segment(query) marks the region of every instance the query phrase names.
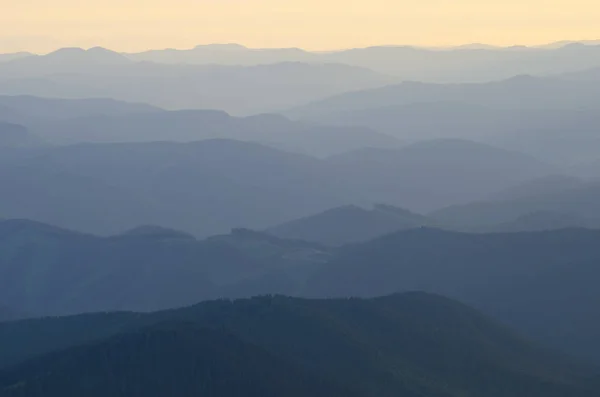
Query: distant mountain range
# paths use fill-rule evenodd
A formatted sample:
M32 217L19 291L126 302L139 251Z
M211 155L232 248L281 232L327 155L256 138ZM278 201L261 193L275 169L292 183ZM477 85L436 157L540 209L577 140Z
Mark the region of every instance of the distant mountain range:
M466 141L446 140L425 142L396 149L366 149L322 159L281 151L252 143L227 140L207 140L188 143L159 142L79 145L41 148L3 154L0 182L4 188L0 211L4 217L31 219L81 231L105 235L119 233L142 224L156 224L192 233L199 237L228 232L232 228L242 227L259 230L347 204L369 205L383 203L415 211L427 211L484 198L495 192L538 177L554 173L554 168L522 154Z
M376 131L396 137L404 141L411 141L427 139L454 138L472 139L526 152L550 162L557 163L577 164L585 160L600 158L600 151L597 150L598 142L597 126L600 121L600 117L592 104L587 104L591 109L514 109L462 102L462 98L455 98L450 101L436 101L434 94L427 102L393 105L394 100L390 100L389 105L344 111L337 111L307 116L306 120L328 125L368 127Z
M530 181L493 194L485 201L444 208L426 215L416 214L400 208L387 205L375 205L371 208L350 205L335 208L268 228L266 232L283 238L298 239L331 246L335 246L363 242L398 231L426 227L436 227L450 230L483 233L546 231L570 228L600 228L600 211L592 205L600 196L593 183L585 182L576 178L559 175L554 175Z
M341 127L323 126L312 123L296 122L276 114L266 114L241 118L233 117L222 111L202 110L168 111L147 105L104 99L80 99L70 100L24 96L0 96L0 119L25 126L40 141L50 144L60 145L89 142L135 142L168 141L188 142L209 139L224 138L256 142L278 148L322 157L364 147L396 147L402 144L394 138L363 127Z
M85 51L81 49L63 49L47 55L22 58L0 64L0 94L11 95L32 95L48 97L75 98L105 97L134 102L142 102L170 109L220 109L236 115L245 115L276 111L351 90L379 87L398 80L363 68L339 64L311 64L292 62L253 66L201 65L172 65L132 61L120 54L99 47Z
M235 45L200 46L191 50L168 50L134 54L121 54L102 48L83 49L67 48L42 56L24 56L0 63L0 94L24 94L73 98L106 97L136 102L143 102L170 109L220 109L236 115L245 115L299 108L310 102L318 103L293 114L325 114L335 111L353 110L334 103L340 99L320 101L344 93L378 88L407 81L400 86L412 103L418 102L463 100L472 104L491 104L532 108L577 108L591 106L598 101L593 89L580 81L597 80L600 57L600 45L569 44L556 49L529 48L432 50L409 47L377 47L325 53L311 53L296 49L254 50ZM402 104L392 88L385 88L382 93L396 96L395 104L383 101L374 94L361 93L370 106L352 106L355 110ZM456 86L421 86L409 81L436 83L463 83ZM516 76L554 76L539 81ZM355 101L352 94L343 101ZM468 85L464 83L484 83L488 85ZM488 81L512 80L492 84Z
M132 313L97 314L65 318L53 318L0 325L0 346L4 353L0 360L0 396L54 397L68 394L93 396L191 396L201 394L209 396L402 396L406 397L480 395L491 397L591 397L598 394L592 379L594 370L529 343L469 307L435 295L411 292L376 299L310 300L268 296L248 300L207 302L188 308L144 315Z
M65 48L46 55L0 54L0 397L196 397L399 397L597 397L600 393L600 307L600 168L600 42L559 42L545 46L500 48L476 43L450 49L384 46L329 52L310 52L299 49L251 49L235 44L201 46L188 50L160 50L128 55L101 48Z
M600 351L594 347L600 324L595 306L588 303L599 298L596 283L600 258L600 231L573 229L520 233L469 234L423 228L401 231L366 242L331 249L317 243L283 239L244 229L199 241L185 233L152 226L137 228L121 235L105 238L78 233L28 221L8 220L0 224L0 302L10 302L12 311L37 316L116 310L148 311L188 305L201 300L223 297L233 298L269 294L323 297L377 296L394 292L420 290L449 296L472 305L534 339L577 356L600 361ZM348 237L335 230L326 237ZM399 209L387 208L382 211L402 213Z
M410 80L447 83L452 82L480 82L507 78L522 74L544 75L574 72L600 65L600 42L595 41L587 42L568 42L556 43L543 47L530 47L518 46L502 48L478 44L436 49L407 46L384 46L352 49L328 52L310 52L296 48L268 49L254 49L235 44L213 45L201 45L189 50L156 50L133 54L125 54L131 60L175 64L195 64L254 65L287 62L320 63L338 63L367 68L386 74L400 77L405 80Z
M600 97L598 85L600 73L596 70L564 76L543 78L528 76L518 76L507 80L473 84L433 84L409 82L373 89L345 93L283 112L291 118L331 125L367 127L409 142L427 139L452 138L470 139L524 152L549 162L564 165L572 165L599 159L597 125L599 121L597 109Z
M597 109L597 100L600 95L596 83L588 79L544 78L521 75L504 80L482 83L448 84L435 84L410 81L384 87L345 93L290 110L286 113L295 117L315 120L331 113L359 111L367 109L425 103L438 103L451 102L472 106L481 106L501 109L524 110L555 109ZM582 71L579 76L585 76Z

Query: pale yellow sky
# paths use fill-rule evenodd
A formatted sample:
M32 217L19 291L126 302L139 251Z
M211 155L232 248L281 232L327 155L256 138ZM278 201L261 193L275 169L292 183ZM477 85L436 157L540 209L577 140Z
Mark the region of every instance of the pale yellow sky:
M189 48L199 44L236 42L252 47L300 47L312 50L325 50L374 45L405 44L435 46L481 42L498 45L537 44L569 39L600 39L600 1L594 0L226 0L0 0L0 53L24 50L42 53L66 46L90 47L98 45L121 51L138 51L153 48Z

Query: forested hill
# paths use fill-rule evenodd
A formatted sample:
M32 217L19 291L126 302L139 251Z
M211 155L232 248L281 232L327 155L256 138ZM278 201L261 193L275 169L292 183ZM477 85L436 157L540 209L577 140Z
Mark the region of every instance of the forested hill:
M593 371L529 343L471 308L443 297L421 293L408 293L367 300L354 299L310 300L273 296L233 301L226 300L206 302L187 308L143 315L131 313L84 315L73 317L40 319L0 325L0 349L4 352L1 363L4 368L1 396L37 396L41 394L16 394L20 390L36 392L50 384L54 395L81 395L93 374L107 396L114 390L156 391L149 396L171 396L180 386L188 391L177 394L184 396L218 385L224 375L211 372L209 377L198 362L198 357L214 360L214 367L229 371L227 388L243 385L248 376L258 382L252 392L260 392L264 395L295 395L284 392L289 385L305 396L320 395L307 392L319 378L330 384L349 389L364 397L451 397L474 396L499 397L596 397L598 393L587 379L594 375ZM287 384L287 378L294 375L285 368L297 368L316 377L299 378ZM155 376L161 372L167 389L153 388ZM219 335L197 336L196 327L213 329ZM190 370L205 373L195 381L189 380ZM281 371L274 371L272 380L261 371L267 371L277 365ZM238 396L231 389L223 388L221 396ZM174 322L165 333L155 325ZM219 332L230 334L244 342L231 341ZM129 367L127 371L107 371L122 366ZM195 350L197 346L208 349L206 355ZM335 386L321 388L335 395ZM237 364L223 359L233 354ZM148 357L162 358L143 365ZM192 329L182 326L181 322L195 324ZM63 371L74 374L67 382ZM194 363L179 367L179 354L183 363ZM278 365L271 355L286 364ZM195 346L189 352L184 346Z

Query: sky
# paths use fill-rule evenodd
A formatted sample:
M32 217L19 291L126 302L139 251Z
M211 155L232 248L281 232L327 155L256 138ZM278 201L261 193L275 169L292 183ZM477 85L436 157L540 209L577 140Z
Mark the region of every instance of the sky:
M310 50L328 50L379 45L449 46L471 43L483 43L506 46L515 44L532 45L565 40L600 39L600 1L594 0L312 0L0 0L0 52L28 51L42 53L69 46L86 47L101 46L120 51L140 51L153 48L190 48L199 44L222 43L238 43L251 47L298 47Z

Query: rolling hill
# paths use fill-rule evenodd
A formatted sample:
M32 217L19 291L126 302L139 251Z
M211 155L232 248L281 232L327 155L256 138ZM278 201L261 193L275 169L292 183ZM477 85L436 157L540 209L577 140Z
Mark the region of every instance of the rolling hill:
M237 230L228 235L216 236L200 242L189 234L154 226L139 227L117 236L104 238L75 232L26 220L5 220L0 223L0 302L11 302L11 309L34 316L56 315L115 310L129 310L148 311L177 307L220 296L249 296L248 283L267 274L276 274L297 283L305 279L330 256L328 250L313 244L282 240L256 232ZM280 292L275 282L261 286L260 293Z
M572 184L549 180L544 178L521 187L526 190L519 195L511 196L509 191L507 196L500 195L496 198L492 197L483 200L461 205L447 207L434 212L429 215L443 225L451 225L455 228L470 230L475 230L489 228L499 224L504 224L534 213L559 214L566 214L579 221L569 226L584 226L594 228L600 227L600 209L598 198L600 194L600 185L596 182L576 182ZM544 180L548 182L545 186Z
M495 192L537 177L555 173L554 168L525 155L467 141L455 140L439 140L415 144L398 149L365 149L322 159L275 149L254 143L229 140L206 140L195 142L145 142L102 144L84 144L47 148L29 153L3 154L0 181L7 191L0 203L0 212L4 217L30 219L84 232L105 235L118 234L139 225L152 224L183 231L202 237L229 232L233 227L260 230L341 206L355 204L366 206L383 203L419 212L423 212L482 199Z
M0 376L0 396L56 397L65 395L130 397L205 396L273 396L353 396L351 392L319 378L305 373L261 348L254 346L224 332L182 323L157 325L137 331L121 334L93 344L77 347L38 359Z
M223 44L201 45L186 50L164 49L126 55L132 60L165 63L251 65L269 64L283 62L327 63L332 62L368 68L386 74L397 76L406 80L449 83L490 81L522 74L547 75L574 72L597 66L600 62L600 49L597 42L562 42L540 47L496 47L483 44L475 44L443 48L425 48L410 46L380 46L324 52L311 52L297 48L248 48L238 44Z
M211 377L185 375L201 366L196 355L199 347L211 361L211 368L226 370L232 375L231 382L236 386L240 374L248 375L256 387L263 386L263 370L275 365L269 354L290 365L280 365L281 378L269 384L269 390L287 383L290 366L350 390L360 396L426 396L457 397L463 395L484 395L490 397L529 397L533 395L552 397L592 397L596 392L586 381L593 371L529 343L470 308L442 297L420 293L409 293L374 299L306 300L274 296L261 297L248 300L206 302L189 308L146 315L121 313L38 320L0 325L0 344L3 350L2 365L19 362L30 357L32 361L4 370L2 378L5 393L19 393L19 386L51 385L53 391L81 390L87 384L81 379L93 379L111 390L122 379L122 387L150 390L155 369L164 368L167 380L164 387L180 384L190 387L193 381L212 385L221 378L217 372ZM127 360L141 363L117 375L107 369L126 365ZM47 368L61 368L82 375L67 379L64 372L48 372ZM164 330L164 322L188 322L195 325L170 325ZM166 360L143 360L156 354ZM208 327L216 331L195 331L196 327ZM315 380L299 377L296 381L307 379L308 386ZM178 362L180 355L182 362L192 364L183 367ZM224 332L244 342L231 340ZM148 376L134 376L133 370ZM53 351L49 356L35 357ZM302 381L297 387L304 390ZM236 361L226 359L237 356Z
M457 139L440 139L420 142L397 149L364 149L327 158L328 165L350 186L363 194L373 202L386 203L419 212L424 212L443 207L445 203L464 203L470 197L484 198L496 191L539 177L555 173L553 167L524 154L470 141Z
M149 311L191 304L197 301L219 297L235 298L266 294L323 297L376 296L395 292L420 290L447 295L472 305L534 339L571 354L599 361L600 351L594 348L596 335L600 330L595 306L589 304L598 298L596 284L600 256L599 231L580 229L519 233L500 233L470 234L422 228L398 232L367 242L330 249L317 244L295 240L287 240L244 229L198 241L188 234L153 226L144 226L117 236L105 238L81 234L29 221L0 221L0 302L10 302L11 309L34 316L115 310L134 310Z
M92 115L59 120L34 120L25 121L36 134L51 142L59 144L87 143L168 141L185 142L213 139L231 139L256 142L279 149L323 157L365 147L400 147L400 142L390 136L362 127L346 127L324 126L308 123L292 121L282 116L265 114L249 117L233 117L222 111L187 110L185 111L169 111L141 112L113 115Z
M383 205L376 205L371 209L367 209L356 206L347 206L331 209L324 212L275 226L267 229L267 233L283 238L298 240L310 241L332 246L338 246L352 243L363 242L400 230L420 227L431 224L429 219L424 216L399 208Z
M460 98L455 98L451 101L443 101L432 95L428 102L420 102L398 105L389 105L356 110L327 112L306 118L312 121L330 125L362 127L370 128L408 142L427 139L458 138L475 140L526 153L552 163L571 165L599 157L597 126L600 122L600 118L592 103L575 109L552 107L548 109L529 109L527 104L520 108L517 106L503 107L486 106L480 103L466 103ZM515 94L514 102L518 103L520 96Z
M308 283L306 292L314 296L377 296L394 292L420 290L445 295L474 306L532 338L564 351L600 362L600 352L595 341L600 330L598 307L590 303L600 298L596 283L600 272L600 232L582 229L568 229L546 232L470 234L423 228L399 232L362 244L347 247L318 271Z
M228 140L208 140L199 142L183 143L160 142L85 145L51 148L16 166L2 168L0 180L8 193L0 204L0 213L9 218L26 218L86 232L105 235L116 234L140 225L153 224L189 232L202 237L227 232L232 228L243 227L259 229L343 204L348 196L344 187L334 181L316 158L276 150L258 144Z
M294 118L316 120L331 113L360 111L376 108L428 103L459 103L465 105L486 107L495 109L530 110L553 109L596 109L599 97L597 86L594 82L570 80L555 78L543 78L528 76L518 76L505 80L482 83L444 84L432 84L416 82L409 82L377 88L345 93L289 110L286 114Z

